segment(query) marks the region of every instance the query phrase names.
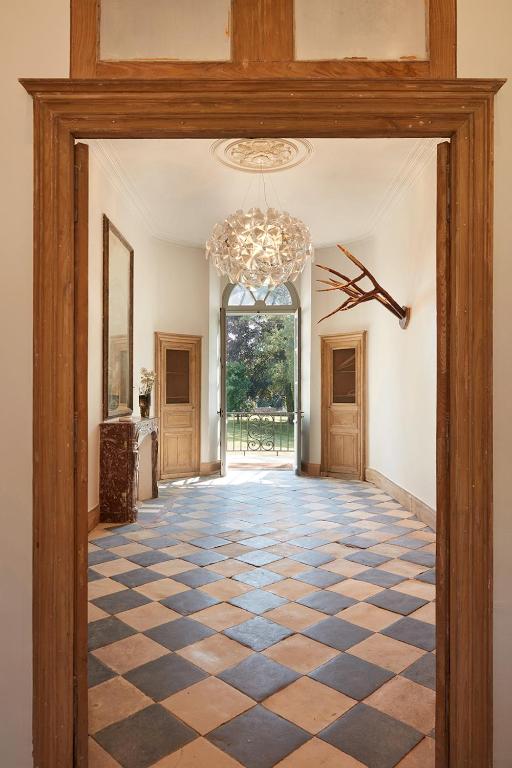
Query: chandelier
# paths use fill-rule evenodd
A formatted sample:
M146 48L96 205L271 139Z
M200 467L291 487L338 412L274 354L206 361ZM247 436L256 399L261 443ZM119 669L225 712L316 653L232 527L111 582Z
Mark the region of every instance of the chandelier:
M206 256L212 258L214 265L221 274L226 275L231 283L235 284L239 283L249 288L274 287L289 281L294 281L302 271L307 260L312 254L313 250L309 228L300 220L287 213L269 207L265 213L258 208L252 208L246 212L239 210L229 216L222 222L215 225L206 246Z

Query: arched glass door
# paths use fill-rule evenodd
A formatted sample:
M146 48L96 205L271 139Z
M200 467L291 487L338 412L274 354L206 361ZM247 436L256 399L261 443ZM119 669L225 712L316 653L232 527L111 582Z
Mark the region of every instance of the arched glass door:
M228 284L224 290L221 312L221 380L220 439L221 473L226 474L229 455L239 454L252 457L289 456L294 470L300 474L301 462L301 435L300 306L298 294L293 284L288 283L272 288L249 289L241 285ZM250 329L260 340L266 338L263 355L259 360L259 373L272 381L267 391L264 384L257 388L255 382L258 370L248 370L243 353L230 357L227 347L234 348L233 331L238 317L239 323L240 347L250 348L251 339L242 337L244 329ZM291 343L290 355L283 353L283 336Z

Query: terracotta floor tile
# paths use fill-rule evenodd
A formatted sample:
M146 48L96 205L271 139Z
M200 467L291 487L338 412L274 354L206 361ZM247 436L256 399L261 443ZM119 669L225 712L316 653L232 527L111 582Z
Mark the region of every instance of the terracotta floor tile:
M284 558L289 558L291 555L303 552L302 548L294 545L285 543L280 544L271 546L266 550L270 553L280 555Z
M315 669L338 655L338 651L314 640L298 635L294 635L271 647L264 651L264 655L298 672L305 674Z
M111 552L121 557L127 557L144 552L150 551L151 548L145 546L141 544L135 543L129 543L131 544L122 545L117 547L111 548Z
M203 738L199 738L194 741L154 764L151 768L243 768L241 764Z
M338 559L319 567L322 569L348 577L355 576L369 569L367 566L343 559Z
M289 577L305 572L312 569L296 561L285 558L265 566L267 569L283 575Z
M214 675L222 671L239 663L249 656L252 652L240 644L222 635L217 634L181 649L177 651L178 654L202 669Z
M227 560L209 565L208 569L218 574L228 578L230 577L247 571L254 570L254 566L248 564L234 559L229 559Z
M88 613L88 623L104 618L108 617L109 614L104 611L93 604L89 602L87 607Z
M181 615L157 602L153 602L117 614L117 618L140 632L142 632L173 620L181 618Z
M342 558L354 553L353 549L337 543L331 543L329 544L323 545L317 548L316 552L317 551L324 553L330 554L337 558Z
M316 734L325 728L356 704L356 701L318 682L307 677L302 677L284 689L278 692L263 702L265 707L311 733Z
M124 590L126 587L118 582L108 578L96 580L88 583L88 599L92 600Z
M411 539L412 538L420 540L424 540L427 543L434 543L436 540L436 536L432 531L426 530L419 530L407 535L409 535Z
M227 578L220 581L213 582L200 587L201 591L207 594L211 597L226 601L232 598L240 595L251 590L251 586L245 584L241 582L235 581L229 578Z
M425 600L432 601L436 598L436 589L434 585L412 579L411 579L400 583L400 584L395 587L391 587L391 589L395 589L399 591Z
M418 565L404 560L396 559L395 560L391 560L379 566L378 569L406 577L411 578L429 569L427 566Z
M231 558L234 558L242 554L246 554L248 551L247 547L242 544L236 543L229 543L222 546L215 548L215 552L225 555Z
M148 583L135 588L135 590L153 600L160 600L173 595L190 590L187 586L168 578L164 578L159 580Z
M151 566L151 569L165 576L170 576L180 574L199 567L196 565L180 559L175 559L156 564Z
M383 587L369 583L352 579L349 579L330 586L326 589L358 600L363 600L382 591Z
M191 614L188 618L198 621L207 626L215 630L220 631L239 624L252 618L253 614L240 608L231 605L227 603L220 603L220 604L209 607L196 613Z
M93 654L105 664L119 674L123 674L141 665L167 654L168 650L159 644L142 634L136 634L118 641L93 651Z
M436 697L435 692L425 687L403 677L397 676L385 684L366 699L365 703L409 725L422 733L427 734L431 732L435 725L435 703Z
M400 762L396 768L435 768L435 741L431 738L425 738L404 758Z
M399 558L400 556L409 552L406 548L395 545L387 544L383 544L378 544L369 548L368 547L368 551L383 555L389 556L395 558Z
M425 651L419 649L410 645L379 634L374 634L348 650L348 652L361 658L367 661L397 673L400 672L424 655Z
M265 590L273 593L290 600L298 600L298 599L314 592L319 591L317 587L303 582L289 578L279 582L264 587Z
M122 768L119 763L100 747L100 746L93 738L89 737L88 744L88 768Z
M377 632L393 623L397 621L397 614L363 602L352 606L336 614L338 618L343 619L357 625Z
M187 555L190 555L195 553L201 551L200 548L187 543L182 543L175 545L164 548L160 551L175 558L181 558Z
M92 570L106 577L128 572L139 568L140 566L123 558L118 558L107 562L91 566Z
M363 764L323 741L317 738L313 738L276 765L275 768L311 768L315 765L315 768L366 768Z
M146 530L136 531L125 534L127 538L137 542L152 538L159 534L154 529Z
M152 700L127 681L120 677L116 677L108 681L92 688L89 691L89 732L93 734L111 724L119 721L152 704Z
M325 618L325 614L305 606L291 602L285 605L280 606L266 613L264 617L295 631L299 632L315 623L319 622Z
M210 677L171 696L160 703L181 720L203 735L240 714L256 704L252 699L221 680Z
M428 623L436 625L436 605L435 601L423 606L416 611L410 614L408 618L416 619Z
M417 551L425 552L436 555L436 543L432 543L415 551Z

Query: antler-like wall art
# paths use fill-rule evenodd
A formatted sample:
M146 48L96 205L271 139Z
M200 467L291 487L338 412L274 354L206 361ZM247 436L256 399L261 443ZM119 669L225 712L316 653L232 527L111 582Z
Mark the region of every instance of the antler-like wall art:
M398 318L401 329L407 328L410 316L410 308L401 306L394 299L377 281L370 271L345 247L337 245L341 252L360 270L360 274L353 279L332 268L322 265L317 266L340 279L332 278L317 281L329 287L317 289L321 292L341 291L349 297L333 311L321 318L320 322L340 312L349 310L360 304L372 300L376 300ZM367 278L373 287L367 290L361 286L360 282Z

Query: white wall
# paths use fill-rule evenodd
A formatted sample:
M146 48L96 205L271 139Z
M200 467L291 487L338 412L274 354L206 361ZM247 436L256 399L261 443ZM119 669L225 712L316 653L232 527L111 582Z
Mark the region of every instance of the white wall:
M9 440L2 441L0 448L3 547L0 561L1 607L2 624L10 630L3 633L0 675L3 689L9 691L8 703L3 702L0 730L3 763L10 768L31 768L31 707L32 685L31 645L32 513L31 507L32 369L32 102L17 82L18 77L64 77L68 75L69 49L69 0L24 0L24 4L3 3L0 30L0 84L4 117L0 124L0 166L1 256L8 278L0 282L0 324L7 331L0 335L2 425L4 435L15 435L16 451ZM508 83L496 99L495 330L495 478L494 482L495 500L495 768L509 768L512 751L512 731L509 724L510 694L512 687L512 557L512 519L509 501L509 479L512 450L512 404L509 393L512 376L512 346L509 339L510 317L509 285L512 279L512 223L509 187L512 176L512 146L509 135L512 118L512 86ZM512 26L512 3L508 0L458 0L459 76L512 76L512 50L509 31Z
M353 244L345 243L340 232L340 241L360 259L400 304L413 307L408 330L401 330L396 319L376 302L369 302L320 322L321 318L343 302L345 296L340 293L318 293L316 279L325 276L316 265L323 264L355 277L357 271L337 248L316 249L311 298L311 341L309 439L309 462L320 463L321 439L321 381L320 336L338 333L367 330L368 435L367 466L378 471L435 509L436 337L435 242L436 238L436 174L435 151L430 158L414 181L393 203L371 237Z
M89 247L89 510L98 505L99 444L99 424L102 419L102 286L103 230L102 217L104 212L134 249L134 361L133 370L134 386L133 399L135 416L139 416L138 389L141 368L155 369L154 331L202 335L201 461L208 462L217 459L215 440L210 435L211 421L215 426L217 405L212 416L209 392L210 364L210 343L216 343L216 333L210 317L210 269L203 250L175 245L153 237L140 213L96 147L94 142L90 142ZM156 399L152 397L152 412Z

